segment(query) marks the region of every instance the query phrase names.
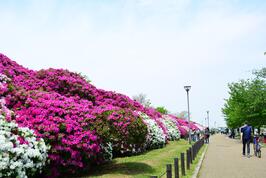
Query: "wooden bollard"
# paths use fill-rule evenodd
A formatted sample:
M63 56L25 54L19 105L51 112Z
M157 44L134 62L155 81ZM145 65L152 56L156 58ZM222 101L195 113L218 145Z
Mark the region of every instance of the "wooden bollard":
M179 169L178 158L175 158L174 161L174 176L175 178L179 178Z
M185 175L185 166L184 153L181 153L181 172L184 177Z
M192 165L193 161L192 156L193 158L192 148L190 146L189 150L190 154L190 162Z
M191 169L190 168L190 157L189 148L186 152L186 161L187 165L186 163L187 167L187 170Z
M167 164L166 167L166 174L167 178L172 178L172 165L171 164Z

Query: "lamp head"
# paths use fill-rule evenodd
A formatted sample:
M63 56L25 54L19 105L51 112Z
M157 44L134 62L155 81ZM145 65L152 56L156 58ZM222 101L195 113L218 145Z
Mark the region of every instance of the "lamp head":
M184 86L184 89L188 92L191 88L191 86Z

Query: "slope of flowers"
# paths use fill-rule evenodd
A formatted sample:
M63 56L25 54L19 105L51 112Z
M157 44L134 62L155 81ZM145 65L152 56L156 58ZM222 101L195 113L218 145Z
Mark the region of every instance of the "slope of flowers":
M14 120L20 127L27 127L33 130L39 139L43 139L51 148L48 153L48 157L50 161L49 168L52 172L48 174L54 177L60 173L77 171L79 169L89 168L93 164L98 164L111 159L115 156L128 155L139 153L147 149L159 148L165 145L168 140L175 140L180 138L180 125L176 118L162 115L152 108L146 108L139 103L122 94L98 89L92 85L83 77L78 74L62 69L51 69L36 71L27 69L19 65L0 53L0 74L4 74L10 77L0 84L0 95L5 97L6 106L10 109L14 111L15 117L10 113L5 113L5 120L10 121Z

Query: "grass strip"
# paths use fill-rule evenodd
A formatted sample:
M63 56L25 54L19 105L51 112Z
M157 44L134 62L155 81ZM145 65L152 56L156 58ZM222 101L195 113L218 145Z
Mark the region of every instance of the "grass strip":
M190 146L187 141L183 140L178 141L170 141L164 148L148 151L140 155L132 156L128 157L116 158L110 162L106 164L96 167L90 174L86 174L82 176L78 176L75 178L145 178L149 177L153 175L159 176L163 174L166 170L166 164L172 164L173 166L175 156L180 159L181 152L185 153ZM193 174L195 167L197 164L203 151L204 146L200 151L196 159L194 160L190 170L186 170L186 174L185 178L190 178ZM165 175L161 177L167 177Z

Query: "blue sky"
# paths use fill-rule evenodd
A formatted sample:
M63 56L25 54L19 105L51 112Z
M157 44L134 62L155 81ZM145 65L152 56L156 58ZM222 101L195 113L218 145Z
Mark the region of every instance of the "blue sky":
M119 0L115 1L109 0L85 1L81 0L71 1L57 1L53 0L39 1L28 1L20 0L8 1L0 0L0 51L19 63L31 69L52 68L66 68L73 71L81 72L89 77L97 87L122 93L131 96L141 93L145 93L151 101L154 106L164 106L172 112L179 112L187 109L186 94L183 85L193 85L190 93L191 119L203 124L206 116L206 110L210 110L210 121L211 127L215 122L220 126L225 125L221 111L224 101L228 97L227 90L227 83L251 77L251 70L265 67L266 58L263 54L266 49L266 1L260 0L158 0Z

